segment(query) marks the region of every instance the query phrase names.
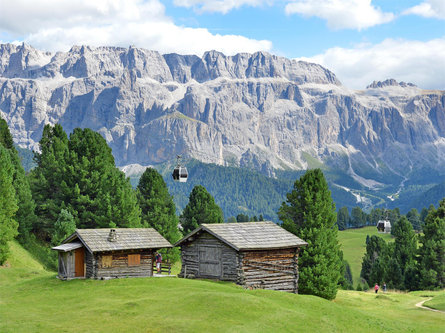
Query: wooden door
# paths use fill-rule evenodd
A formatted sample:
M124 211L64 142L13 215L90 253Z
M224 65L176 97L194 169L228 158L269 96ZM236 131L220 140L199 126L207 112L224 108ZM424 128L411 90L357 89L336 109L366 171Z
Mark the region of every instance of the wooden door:
M75 277L83 277L85 276L84 271L84 258L85 254L83 246L82 248L75 249Z
M199 275L205 277L221 278L221 267L222 266L221 259L221 248L216 246L199 246Z

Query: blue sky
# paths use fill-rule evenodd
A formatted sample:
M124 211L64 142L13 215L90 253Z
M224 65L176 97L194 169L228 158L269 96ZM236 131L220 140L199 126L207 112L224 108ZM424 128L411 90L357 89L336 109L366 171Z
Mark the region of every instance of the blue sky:
M179 7L172 0L164 2L166 7L166 14L172 16L176 24L204 28L215 34L231 34L240 35L259 40L266 39L271 41L273 45L271 52L291 58L308 57L318 54L331 47L352 47L359 43L378 43L389 37L396 39L412 39L424 41L445 36L445 21L441 19L426 18L418 15L399 15L405 10L422 2L418 0L372 1L373 6L380 7L383 12L389 12L399 16L391 22L380 24L364 29L337 29L329 28L325 20L317 17L306 17L296 14L286 16L285 9L286 1L278 1L273 5L264 4L258 7L246 6L232 10L227 13L215 12L200 12L198 7Z
M347 88L362 89L372 81L390 78L414 83L425 89L445 89L445 0L216 0L37 0L16 0L12 1L0 0L0 42L25 42L37 48L52 51L65 51L75 44L128 46L133 45L166 53L174 52L201 55L205 50L216 49L230 56L239 52L255 52L260 50L291 58L319 63L333 71Z

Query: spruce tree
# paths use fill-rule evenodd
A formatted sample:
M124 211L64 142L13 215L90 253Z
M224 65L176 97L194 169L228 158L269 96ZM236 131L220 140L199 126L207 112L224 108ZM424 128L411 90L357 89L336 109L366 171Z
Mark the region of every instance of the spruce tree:
M35 203L33 199L28 178L26 176L17 151L13 144L13 140L7 124L5 120L0 119L0 145L2 145L8 150L13 166L13 186L14 186L18 203L18 209L15 215L15 219L19 225L18 230L20 238L19 238L23 243L38 220L35 214Z
M412 208L406 215L406 217L413 227L414 230L421 230L421 225L422 223L420 215L417 210L416 208Z
M12 240L17 234L18 223L14 220L14 216L18 208L17 201L15 194L15 190L13 186L13 181L14 167L12 164L9 152L3 145L0 145L0 265L4 264L8 256L9 252L8 242Z
M35 153L34 159L37 165L30 173L30 180L33 199L35 200L36 206L35 212L39 219L38 224L34 228L39 237L50 241L52 235L54 231L54 224L58 217L62 208L66 208L65 202L66 200L65 195L68 190L65 180L67 173L67 168L66 161L68 157L68 138L62 127L58 123L55 126L45 125L40 143L40 153Z
M413 228L411 224L406 217L403 216L394 224L393 229L393 233L395 237L394 246L394 253L392 257L396 259L400 267L402 275L404 276L406 269L410 266L412 266L415 260L417 243L416 236L414 232Z
M155 229L166 239L173 244L181 238L181 234L178 228L179 220L176 214L176 208L173 201L173 197L169 194L167 186L164 180L159 172L152 168L147 168L140 178L137 188L137 197L139 206L141 210L141 223L143 227L151 227ZM169 252L167 257L173 261L179 259L179 249L175 248Z
M431 207L423 225L423 234L420 238L419 254L418 258L419 262L419 276L421 289L428 289L445 288L445 203L445 199L442 199L437 210Z
M347 228L350 223L350 219L349 212L347 207L341 207L337 213L337 222L338 228L339 230L343 230L347 229Z
M80 228L131 227L140 227L140 211L137 201L136 195L124 173L116 168L111 150L104 139L100 134L89 129L76 128L70 136L68 147L68 156L66 167L66 174L64 178L66 186L66 201L69 209L76 221L76 225Z
M125 174L116 168L111 151L106 142L99 134L89 129L75 129L69 139L61 126L57 124L53 127L49 125L45 126L40 144L41 152L35 155L37 166L32 172L32 190L37 206L36 212L42 224L38 228L46 239L50 240L54 230L54 225L58 218L62 209L67 209L74 218L77 228L132 227L140 227L140 211L135 192Z
M216 204L212 195L201 185L196 185L193 189L189 197L189 201L180 217L183 233L187 234L203 223L224 223L224 218L223 213L220 207Z
M54 233L52 236L52 246L57 246L58 245L69 236L74 233L76 229L76 226L73 215L66 209L62 209L56 222L54 228Z
M384 278L385 264L384 258L386 257L387 249L387 245L385 241L380 237L374 235L369 238L369 240L366 245L366 250L365 254L363 258L361 271L360 276L362 278L370 284L379 283Z
M293 233L308 243L308 246L303 249L299 258L299 292L318 296L328 299L334 299L336 296L338 283L342 273L342 265L339 246L337 239L336 212L327 183L321 169L309 170L298 180L294 184L293 191L287 194L287 203L283 202L278 213L285 229Z

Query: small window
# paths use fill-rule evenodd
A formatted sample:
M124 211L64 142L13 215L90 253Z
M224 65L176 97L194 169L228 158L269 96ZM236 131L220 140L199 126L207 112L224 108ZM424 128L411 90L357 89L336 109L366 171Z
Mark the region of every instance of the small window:
M104 268L108 268L112 267L112 256L110 255L105 255L107 256L102 256L102 263L101 267Z
M140 254L129 254L128 257L128 266L139 266L140 264Z

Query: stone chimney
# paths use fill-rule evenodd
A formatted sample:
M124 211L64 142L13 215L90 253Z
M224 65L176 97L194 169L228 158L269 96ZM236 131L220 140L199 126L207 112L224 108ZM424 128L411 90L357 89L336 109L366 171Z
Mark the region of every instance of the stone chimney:
M110 232L108 237L108 241L112 242L116 242L118 238L117 233L116 235L116 230L114 229L110 229Z

